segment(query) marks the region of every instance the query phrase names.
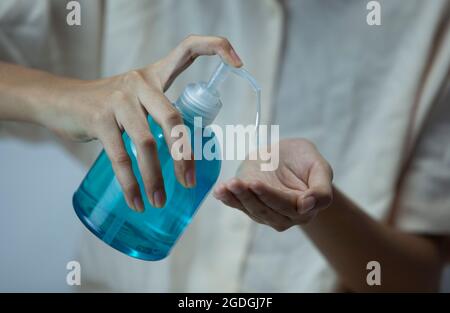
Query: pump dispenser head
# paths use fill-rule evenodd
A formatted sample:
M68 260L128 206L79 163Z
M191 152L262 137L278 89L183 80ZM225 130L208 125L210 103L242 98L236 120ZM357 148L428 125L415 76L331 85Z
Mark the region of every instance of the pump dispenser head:
M228 75L230 68L228 65L223 62L221 62L218 66L213 74L210 79L207 85L207 89L212 91L217 90L217 87L224 81L225 81L228 76Z
M227 78L229 73L231 72L247 80L255 91L257 96L256 117L255 125L257 130L259 126L260 104L260 98L261 88L255 79L251 76L249 72L242 68L235 68L221 62L211 77L208 83L202 82L194 84L189 84L175 104L182 114L187 120L193 121L196 116L202 117L203 126L207 126L213 122L220 110L222 106L220 99L220 95L218 88L223 81Z

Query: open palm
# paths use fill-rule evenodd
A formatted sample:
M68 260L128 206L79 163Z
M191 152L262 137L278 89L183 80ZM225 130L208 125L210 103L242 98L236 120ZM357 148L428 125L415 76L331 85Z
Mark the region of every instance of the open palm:
M261 160L245 160L241 165L235 178L227 182L218 184L214 191L214 196L227 205L241 210L258 223L266 224L279 231L283 231L294 225L304 224L313 218L319 210L326 208L332 200L332 170L328 163L320 154L312 143L303 139L287 139L274 145L270 148L279 150L279 165L274 171L261 171Z

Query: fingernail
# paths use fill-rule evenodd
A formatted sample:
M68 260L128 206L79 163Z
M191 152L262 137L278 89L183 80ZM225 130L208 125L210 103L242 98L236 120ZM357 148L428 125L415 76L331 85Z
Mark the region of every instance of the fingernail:
M237 63L240 65L244 64L243 63L239 56L237 54L234 49L231 49L230 53L233 58L236 62Z
M159 191L154 192L153 197L154 203L157 208L162 208L164 206L165 198L164 192L161 190L157 190Z
M143 212L144 210L144 206L141 198L139 197L135 197L133 202L134 204L135 211L136 210L140 212Z
M185 181L188 188L194 187L196 183L195 174L194 170L192 169L190 169L186 172L185 177Z
M314 197L309 196L302 200L302 205L301 212L299 213L305 214L312 210L315 207L316 201Z

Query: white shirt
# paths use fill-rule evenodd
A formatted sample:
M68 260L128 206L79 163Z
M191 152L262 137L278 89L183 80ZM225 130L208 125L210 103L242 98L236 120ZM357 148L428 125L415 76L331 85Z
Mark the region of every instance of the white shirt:
M361 205L362 209L378 219L386 215L389 202L395 191L392 185L397 174L395 168L400 164L405 141L403 135L408 129L409 119L397 116L408 116L415 104L417 86L420 82L422 70L431 47L429 43L441 12L438 7L423 5L423 1L387 1L380 3L383 9L382 26L367 26L364 19L365 2L334 2L307 0L300 1L290 0L285 2L285 17L284 53L282 57L279 86L274 108L274 122L280 125L281 137L304 137L315 143L334 169L336 185ZM400 204L401 212L397 217L398 223L410 231L450 234L450 199L445 192L450 182L450 170L447 163L450 149L450 108L448 97L437 104L436 112L428 122L429 130L424 132L404 189L403 200ZM242 291L317 291L332 290L332 274L321 255L297 227L281 234L266 226L258 225L255 230L245 264ZM392 14L403 11L402 18L393 19Z

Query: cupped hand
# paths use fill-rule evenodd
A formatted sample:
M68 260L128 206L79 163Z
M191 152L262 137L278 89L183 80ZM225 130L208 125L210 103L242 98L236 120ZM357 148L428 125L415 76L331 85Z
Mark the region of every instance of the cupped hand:
M144 207L138 184L132 170L131 161L125 149L121 132L126 131L136 147L139 168L145 187L147 197L154 207L162 207L166 199L163 179L157 153L156 142L149 129L147 118L148 113L161 126L170 152L173 142L178 138L172 138L170 134L173 127L184 123L181 116L164 94L176 77L190 65L198 56L218 54L227 63L238 68L243 64L227 39L217 37L189 36L167 56L159 61L142 69L135 70L116 76L104 79L91 81L65 80L58 86L53 86L57 98L58 107L47 118L45 123L47 127L64 136L72 139L81 140L100 139L111 162L115 173L124 193L128 205L138 211L143 211ZM192 187L196 184L194 162L192 157L190 160L175 161L175 173L178 181L187 188Z
M266 224L279 231L283 231L295 225L305 224L315 217L319 211L328 207L332 200L332 181L333 175L331 167L311 142L303 139L288 139L279 142L271 147L271 151L279 148L279 166L273 171L261 171L261 161L247 159L241 165L235 178L227 182L218 184L214 191L214 196L228 206L241 210L256 222Z

